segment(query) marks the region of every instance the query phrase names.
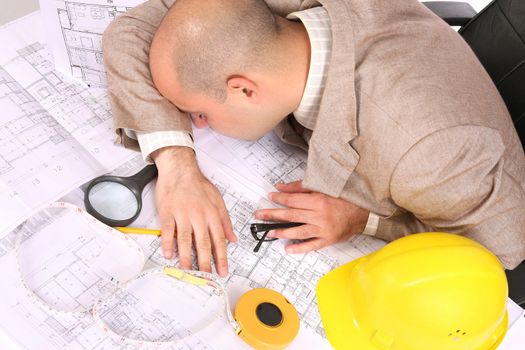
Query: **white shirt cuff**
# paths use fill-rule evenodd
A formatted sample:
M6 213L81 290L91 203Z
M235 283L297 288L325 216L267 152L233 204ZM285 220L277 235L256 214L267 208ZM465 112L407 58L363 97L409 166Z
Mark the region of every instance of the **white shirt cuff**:
M136 132L137 138L144 161L148 164L152 164L154 163L150 155L157 150L165 147L176 146L185 146L194 149L193 139L190 133L183 131L162 131L147 133Z
M135 131L134 130L126 129L124 128L123 130L126 135L130 138L136 140L137 140L137 135Z
M369 211L369 215L367 223L365 228L362 233L363 234L373 236L377 233L377 231L379 224L380 217L377 215Z

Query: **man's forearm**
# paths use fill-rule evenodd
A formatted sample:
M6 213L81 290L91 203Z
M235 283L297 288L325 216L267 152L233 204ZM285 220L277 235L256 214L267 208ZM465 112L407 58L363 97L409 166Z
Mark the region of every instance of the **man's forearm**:
M194 149L193 139L190 133L183 131L161 131L157 132L145 133L138 132L136 135L144 161L149 164L155 163L152 156L154 152L163 148L179 146L182 146Z
M191 148L183 146L172 146L159 149L152 153L151 156L157 167L159 172L159 176L168 176L177 177L185 175L192 176L197 175L202 176L198 166L194 150Z

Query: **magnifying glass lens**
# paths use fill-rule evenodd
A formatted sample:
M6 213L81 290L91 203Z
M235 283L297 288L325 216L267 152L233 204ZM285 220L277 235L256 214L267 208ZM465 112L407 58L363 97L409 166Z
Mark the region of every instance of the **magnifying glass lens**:
M98 183L91 188L88 195L89 201L94 210L106 218L114 220L126 220L132 218L140 208L134 193L128 188L120 183L107 181Z

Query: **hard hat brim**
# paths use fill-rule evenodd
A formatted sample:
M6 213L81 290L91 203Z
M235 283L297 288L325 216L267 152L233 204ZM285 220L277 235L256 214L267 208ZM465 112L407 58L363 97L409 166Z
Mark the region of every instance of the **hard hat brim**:
M351 280L350 276L355 268L364 261L367 257L362 257L339 267L333 270L321 278L316 289L316 295L320 314L324 329L328 339L333 348L338 349L358 349L362 350L371 349L369 339L365 339L364 332L360 330L353 310L351 296L348 292L353 287L349 284Z

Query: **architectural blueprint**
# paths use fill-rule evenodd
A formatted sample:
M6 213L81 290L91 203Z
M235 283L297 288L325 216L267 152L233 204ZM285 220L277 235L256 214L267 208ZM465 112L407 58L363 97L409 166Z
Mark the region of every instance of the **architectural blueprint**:
M50 232L58 236L52 239L40 240L34 243L44 255L39 261L46 261L45 268L36 261L30 264L34 269L26 274L40 283L32 287L40 293L57 294L51 300L71 300L70 293L89 303L93 285L100 286L100 278L86 272L86 264L104 244L96 244L95 238L80 240L86 244L78 244L74 234L61 231L60 226L73 226L79 222L65 222L63 217L48 211L40 212L0 241L0 270L10 287L0 291L1 300L0 325L26 348L67 349L98 349L133 348L122 344L118 344L106 337L90 316L64 315L45 312L21 292L14 265L13 250L16 235L22 233L23 237ZM340 247L299 255L287 255L283 249L285 242L278 241L264 245L259 253L252 253L255 242L249 232L249 223L253 221L253 213L258 208L273 205L263 197L266 191L210 158L204 151L200 151L202 170L220 190L228 208L239 242L228 247L231 275L223 280L231 297L232 305L241 294L250 288L267 287L281 292L293 303L300 315L301 327L299 336L291 348L301 349L313 345L316 349L329 348L324 336L315 299L315 285L321 276L343 262L377 249L382 243L369 238L359 238ZM104 314L106 324L120 334L139 339L164 340L180 337L220 312L215 295L161 278L155 278L130 290L119 291L113 304ZM176 349L201 349L248 348L231 330L223 317L219 317L209 328L181 344L166 347ZM168 262L161 256L158 237L133 236L142 249L146 260L144 269L169 263L176 264L176 260ZM145 192L143 213L134 225L158 227L151 185ZM115 169L114 174L127 176L133 174L143 166L139 159L134 159ZM81 204L82 187L65 196L68 201ZM29 246L20 255L22 267L25 259L36 259ZM22 337L21 330L29 327L35 331L36 336L29 339ZM118 259L127 266L137 266L129 256ZM180 300L176 305L171 300ZM37 288L41 285L48 288Z
M114 292L115 280L126 281L133 279L143 268L144 256L132 240L115 231L111 232L75 211L58 208L42 210L12 233L12 237L19 235L24 238L19 250L20 274L16 268L16 257L13 249L2 253L0 269L6 278L6 287L0 292L2 299L0 306L2 310L1 324L23 347L31 349L104 349L127 348L106 337L101 326L95 323L89 312L79 313L89 309L103 292ZM166 299L175 297L177 284L170 280L157 281L149 279L137 289L119 290L115 296L116 303L104 309L102 317L106 325L123 334L145 339L165 340L179 332L186 332L190 319L179 320L181 316L194 315L187 312L181 313L181 304ZM204 304L182 299L174 299L194 310L199 309L197 315L207 315L203 309L205 305L212 311L213 300ZM34 294L59 311L49 311L39 305L21 283L21 275ZM192 339L190 343L181 345L173 348L204 348L198 339ZM209 294L200 295L194 291L188 296L194 299L205 297L211 299ZM33 337L22 336L29 328Z
M8 45L0 57L1 74L0 103L7 116L0 124L2 160L0 178L2 213L7 215L3 221L14 227L31 214L61 196L69 202L82 206L84 183L98 174L112 170L119 175L132 175L144 166L141 156L115 148L112 142L109 109L104 89L87 89L85 84L74 82L55 70L49 53L40 38L36 38L25 30L29 25L39 27L39 18L34 15L0 30L0 38ZM239 242L228 247L231 275L224 280L233 305L242 293L253 287L269 287L282 293L297 307L301 320L300 333L292 348L301 349L306 347L327 348L315 300L315 285L322 275L340 264L378 248L382 243L367 238L317 252L301 255L287 255L283 249L285 242L278 241L264 245L259 253L252 253L255 244L248 227L256 209L273 205L265 198L276 180L300 179L305 154L297 154L270 135L254 144L230 144L208 130L198 139L205 141L197 145L199 162L205 174L220 190L229 211ZM0 325L21 346L28 349L129 349L134 347L116 343L105 335L88 314L58 314L46 311L24 293L17 273L14 249L17 234L22 233L26 237L45 232L60 232L59 227L71 227L62 216L55 216L44 210L36 213L26 222L13 231L7 225L0 236L0 270L7 286L0 291ZM193 324L207 322L214 314L215 296L178 285L166 279L153 279L130 290L119 291L112 306L103 313L106 325L120 334L140 339L159 340L173 339L185 334L193 334ZM88 240L43 240L33 246L49 254L44 256L46 263L33 263L27 274L37 292L57 303L88 305L94 294L93 286L104 288L102 277L86 272L87 263L103 245L94 238ZM222 316L208 328L180 344L167 347L175 349L201 349L248 348L231 330ZM133 238L142 249L145 258L144 269L177 262L168 262L162 257L159 238L138 236ZM144 192L144 209L134 225L155 228L159 227L153 195L154 181ZM277 168L288 164L295 164L283 173ZM69 238L75 237L66 230L60 237ZM32 330L32 337L26 337L27 328ZM24 259L34 254L21 254Z
M116 16L141 3L144 0L40 0L41 10L46 19L46 28L50 45L55 58L57 68L93 86L102 86L106 84L105 72L103 64L102 42L102 35L107 26Z
M206 152L212 157L224 165L235 171L242 170L249 170L249 178L259 177L258 183L268 191L275 190L273 186L278 182L289 182L302 179L306 166L307 155L306 152L296 147L281 142L274 133L270 133L255 142L250 142L231 138L217 133L208 129L194 129L195 141L196 147Z
M17 21L0 29L0 41L5 45L0 55L0 110L2 114L0 121L0 205L3 214L0 223L0 235L5 234L36 210L70 191L94 176L112 169L134 155L130 152L112 145L113 136L109 103L103 90L88 89L84 84L72 80L54 69L52 58L38 36L40 24L39 18L36 14L23 20ZM27 31L28 26L35 27L34 31Z

